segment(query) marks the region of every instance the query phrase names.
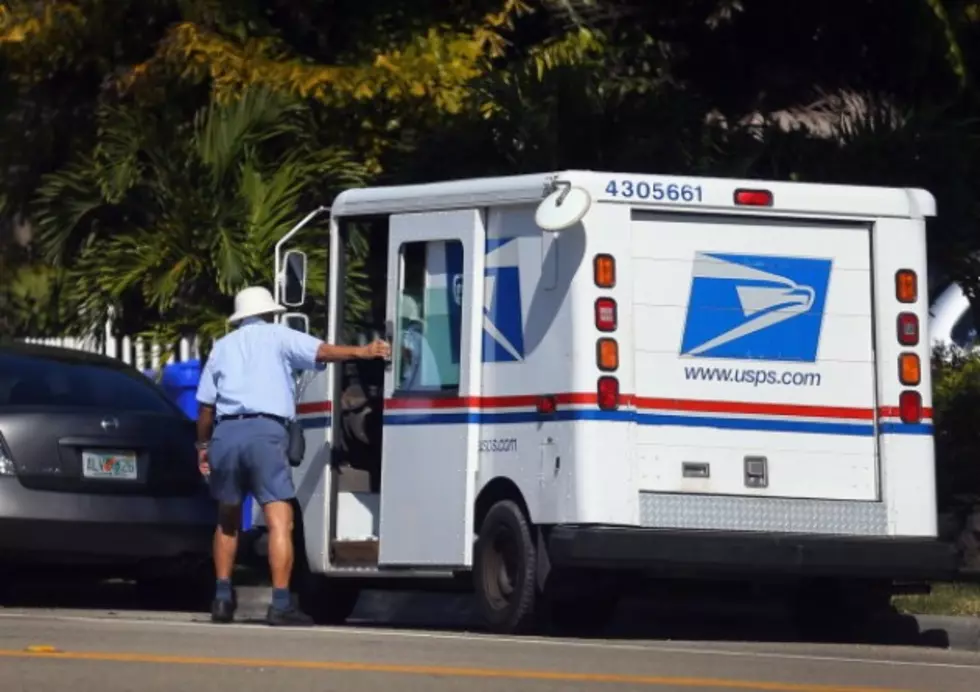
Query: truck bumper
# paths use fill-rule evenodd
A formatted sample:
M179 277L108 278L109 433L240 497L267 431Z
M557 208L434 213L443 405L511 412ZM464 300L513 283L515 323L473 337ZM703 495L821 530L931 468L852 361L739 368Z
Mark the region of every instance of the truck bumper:
M774 577L817 577L904 580L951 580L957 576L958 554L954 546L937 540L899 537L863 537L633 528L629 527L560 525L553 528L548 537L548 554L552 565L560 567L636 571L664 577L695 576L738 578L756 575Z

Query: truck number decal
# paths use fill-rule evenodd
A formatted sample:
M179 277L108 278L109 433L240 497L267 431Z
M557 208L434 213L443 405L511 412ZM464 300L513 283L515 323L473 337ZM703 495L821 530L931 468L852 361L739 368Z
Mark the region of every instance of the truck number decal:
M517 451L517 442L516 438L503 438L499 439L480 440L479 444L479 453L504 453Z
M702 186L674 183L638 181L626 179L618 181L614 179L608 182L604 192L612 197L631 198L646 200L692 203L699 203L703 201L703 193Z

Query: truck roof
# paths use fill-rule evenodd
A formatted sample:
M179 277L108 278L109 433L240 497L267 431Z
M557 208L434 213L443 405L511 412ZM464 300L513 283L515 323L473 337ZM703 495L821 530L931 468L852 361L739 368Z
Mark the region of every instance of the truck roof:
M346 190L335 198L331 210L333 217L345 217L538 203L547 193L550 182L556 179L565 180L588 191L594 202L624 204L653 210L676 211L681 209L718 212L759 211L759 207L738 207L734 201L734 191L740 189L766 190L772 193L775 203L765 211L772 214L795 214L849 218L922 218L936 215L935 198L924 189L808 183L744 179L698 177L681 175L567 170L510 176L473 178L408 185L372 187ZM664 193L657 200L651 190L665 190L670 186L700 190L697 201L670 200ZM625 189L647 191L642 197L636 193L622 194Z

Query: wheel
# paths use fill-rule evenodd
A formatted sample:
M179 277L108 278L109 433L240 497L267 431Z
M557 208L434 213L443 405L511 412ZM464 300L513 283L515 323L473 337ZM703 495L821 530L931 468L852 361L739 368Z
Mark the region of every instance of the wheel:
M528 632L536 627L535 612L537 591L536 576L537 557L533 531L521 508L514 501L506 500L493 505L483 521L475 548L474 563L474 587L480 610L486 623L493 632L506 634Z
M297 593L300 608L312 617L318 625L343 625L353 612L359 600L360 588L349 579L336 577L332 578L307 572L300 581Z

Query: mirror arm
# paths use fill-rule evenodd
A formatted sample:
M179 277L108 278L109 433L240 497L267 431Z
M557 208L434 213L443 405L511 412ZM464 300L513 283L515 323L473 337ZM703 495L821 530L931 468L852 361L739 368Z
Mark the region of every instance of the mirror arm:
M329 213L331 208L326 206L320 206L312 211L297 224L276 243L274 251L274 277L273 298L277 303L281 302L283 282L283 276L281 264L281 252L282 246L311 221L317 216L325 212Z

